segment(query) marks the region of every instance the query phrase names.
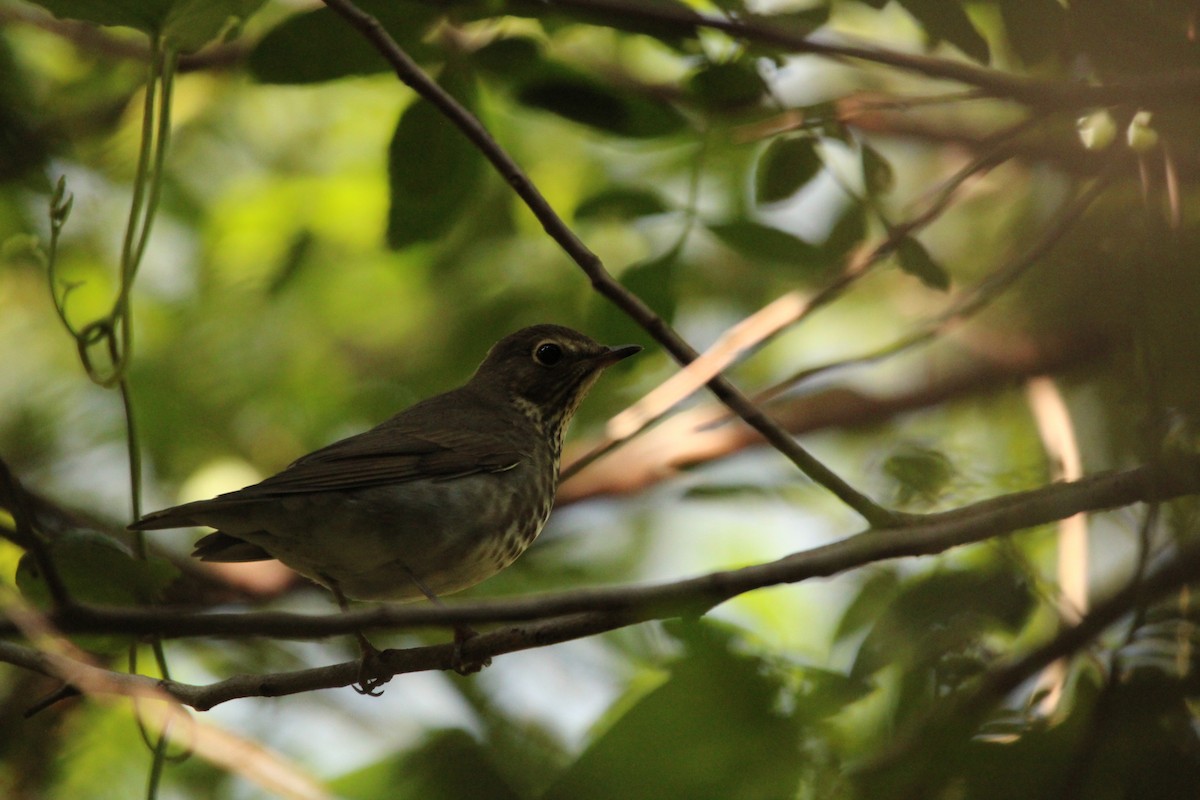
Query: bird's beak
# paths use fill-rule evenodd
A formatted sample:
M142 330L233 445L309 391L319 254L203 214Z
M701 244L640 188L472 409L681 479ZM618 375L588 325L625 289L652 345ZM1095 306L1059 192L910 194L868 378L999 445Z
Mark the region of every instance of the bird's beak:
M619 361L629 357L639 352L643 349L640 345L625 345L623 346L611 347L597 356L596 360L601 367L607 367Z

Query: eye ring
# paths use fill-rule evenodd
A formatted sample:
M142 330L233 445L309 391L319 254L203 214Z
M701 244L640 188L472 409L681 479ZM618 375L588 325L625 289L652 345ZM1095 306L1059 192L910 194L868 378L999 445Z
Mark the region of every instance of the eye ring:
M543 366L550 367L554 366L560 362L564 355L563 347L551 341L543 341L535 346L533 353L533 357L536 362Z

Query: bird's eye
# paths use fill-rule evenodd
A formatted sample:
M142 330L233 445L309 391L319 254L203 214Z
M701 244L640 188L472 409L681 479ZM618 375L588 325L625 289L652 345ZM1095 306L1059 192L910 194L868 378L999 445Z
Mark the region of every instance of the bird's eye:
M543 342L535 347L534 352L534 359L540 364L544 366L553 366L561 360L564 354L562 348L557 344L550 342Z

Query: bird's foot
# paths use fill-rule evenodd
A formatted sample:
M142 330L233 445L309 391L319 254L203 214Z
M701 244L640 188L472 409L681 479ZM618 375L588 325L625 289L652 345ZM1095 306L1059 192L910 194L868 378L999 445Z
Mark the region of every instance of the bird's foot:
M357 637L361 655L357 683L353 684L352 688L361 695L376 697L383 695L381 687L392 679L392 675L383 663L381 651L376 648L360 633Z
M468 660L463 653L463 645L479 634L469 627L460 625L454 628L454 644L451 665L455 672L463 676L476 673L491 664L491 657L486 657L480 660Z

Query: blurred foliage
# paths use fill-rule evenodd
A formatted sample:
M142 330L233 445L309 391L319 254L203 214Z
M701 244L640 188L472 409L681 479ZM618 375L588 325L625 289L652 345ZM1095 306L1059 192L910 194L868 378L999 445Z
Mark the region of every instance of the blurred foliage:
M878 351L943 311L958 293L980 289L986 308L924 347L821 379L880 396L914 390L981 361L1002 370L1047 353L1097 353L1058 372L1089 472L1195 450L1200 409L1200 226L1196 5L1192 0L970 0L590 3L362 0L404 49L480 120L621 282L699 347L786 292L818 293L890 236L885 259L814 316L768 342L730 374L753 392L814 366ZM61 175L75 201L57 253L69 321L81 328L110 307L137 158L150 35L182 51L156 224L132 296L132 389L151 507L222 490L212 476L262 475L465 378L495 338L534 321L572 324L606 341L652 344L649 334L597 295L477 149L392 75L385 61L331 10L255 0L0 0L0 383L0 454L26 485L112 530L130 514L125 423L118 396L88 383L51 303L46 273L47 203ZM704 620L641 626L584 642L506 656L478 677L405 675L378 701L343 692L229 704L209 717L300 762L341 797L1036 798L1180 798L1200 795L1196 610L1192 593L1143 609L1064 664L1063 694L1053 709L1031 685L988 704L983 718L928 722L977 687L980 675L1043 642L1060 627L1054 530L1040 529L924 560L876 565L828 582L764 590L725 604ZM858 523L772 453L756 451L693 468L621 501L560 509L537 548L471 598L681 576L764 561L856 532ZM856 486L896 505L934 511L1045 482L1051 473L1018 380L993 381L892 419L870 417L813 439L814 451ZM0 731L1 794L13 797L125 797L141 794L149 758L124 707L64 701L28 721L20 713L54 684L0 667ZM173 575L132 561L120 546L81 525L42 526L71 592L102 603L145 603ZM1129 580L1143 547L1154 553L1196 536L1195 500L1172 503L1145 532L1130 509L1093 517L1088 583L1099 597ZM180 641L167 652L182 681L213 682L235 673L295 669L351 657L350 642ZM654 348L604 377L572 429L581 438L673 370ZM263 797L263 793L195 758L167 769L167 797ZM1078 187L1103 176L1106 189L1014 283L996 275L1034 245ZM783 39L816 32L818 42L868 41L895 56L889 63L798 54ZM947 63L954 73L1046 81L1013 102L936 74ZM0 589L45 594L18 546L0 539ZM988 155L928 224L912 226L958 169ZM316 592L294 591L263 601L268 607L325 612ZM698 12L778 35L742 38L694 24ZM186 552L188 535L164 533L154 543L167 555ZM922 746L889 761L902 732ZM1105 100L1079 99L1090 85L1117 87ZM783 398L801 407L812 395L803 382ZM395 647L434 639L395 633Z

